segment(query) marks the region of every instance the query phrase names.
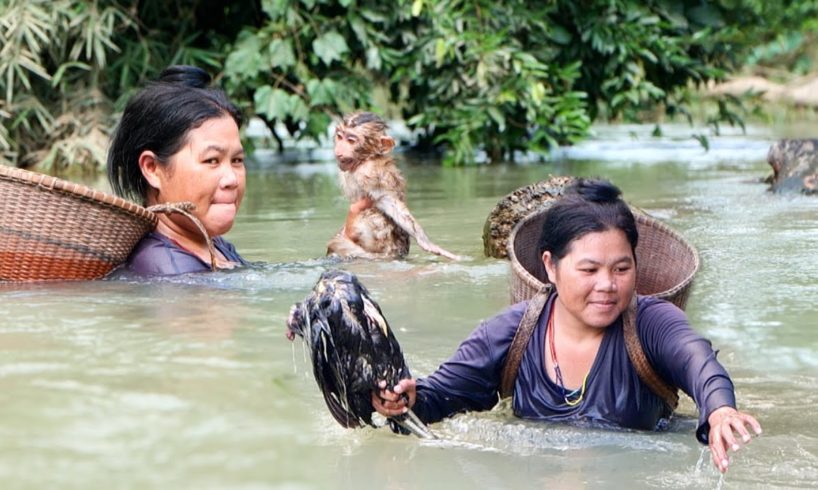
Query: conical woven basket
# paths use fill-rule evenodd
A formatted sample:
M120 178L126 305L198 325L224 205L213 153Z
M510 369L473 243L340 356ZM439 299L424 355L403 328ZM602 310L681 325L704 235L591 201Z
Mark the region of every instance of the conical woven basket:
M637 292L642 295L650 295L667 300L684 309L687 301L694 276L699 267L699 259L697 251L682 236L657 220L634 209L639 238L636 251L637 261ZM509 240L508 249L512 269L511 286L511 301L514 303L528 299L542 289L547 278L544 266L538 252L538 244L546 212L550 206L544 206L528 215L517 224L512 232Z
M42 174L0 165L0 281L80 280L101 278L126 260L136 243L148 232L156 226L157 218L151 211L125 200L87 187Z

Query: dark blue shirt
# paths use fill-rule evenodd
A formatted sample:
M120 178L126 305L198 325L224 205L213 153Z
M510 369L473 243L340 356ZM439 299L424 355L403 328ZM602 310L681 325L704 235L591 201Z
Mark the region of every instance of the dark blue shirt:
M211 270L211 266L192 253L182 248L178 244L162 234L155 232L151 232L143 238L136 246L126 262L125 267L128 271L141 275L173 275L194 272L203 272ZM221 237L214 237L213 242L216 249L228 260L243 265L247 265L246 261L238 254L233 245Z
M650 430L661 428L666 423L667 409L661 399L642 382L628 357L625 345L621 317L606 329L600 347L587 378L586 390L582 402L575 406L566 405L559 386L547 376L544 362L547 319L556 294L551 294L523 356L514 389L512 405L515 415L529 419L559 421ZM638 299L637 328L645 354L658 375L693 398L699 410L698 440L706 444L709 431L708 417L712 411L723 406L735 407L734 387L726 371L718 362L710 342L693 331L683 311L671 303L651 297L640 297ZM491 409L497 402L503 366L514 335L527 306L525 302L514 305L480 325L459 347L453 356L429 377L418 380L416 405L412 409L424 421L431 423L461 411Z

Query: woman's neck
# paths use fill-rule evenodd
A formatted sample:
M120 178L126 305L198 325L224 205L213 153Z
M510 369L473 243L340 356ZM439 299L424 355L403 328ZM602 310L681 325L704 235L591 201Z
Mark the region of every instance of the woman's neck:
M606 329L595 328L586 324L569 312L562 303L558 296L553 304L554 312L554 324L557 325L556 329L573 342L579 344L590 341L597 342L604 334Z
M189 231L175 223L168 215L162 214L158 216L158 223L156 227L156 231L172 240L182 248L195 255L206 263L210 263L210 253L208 249L207 242L204 237L198 234L193 235Z

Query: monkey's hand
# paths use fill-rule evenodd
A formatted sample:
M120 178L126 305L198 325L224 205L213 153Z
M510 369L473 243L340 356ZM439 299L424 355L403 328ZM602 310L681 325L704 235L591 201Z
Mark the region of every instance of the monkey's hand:
M355 229L354 223L362 213L373 206L373 201L367 196L356 201L350 204L348 215L347 215L344 226L341 232L344 235L350 240L357 244L358 238L351 230Z
M373 206L373 202L368 196L360 199L350 204L349 211L350 215L357 215Z

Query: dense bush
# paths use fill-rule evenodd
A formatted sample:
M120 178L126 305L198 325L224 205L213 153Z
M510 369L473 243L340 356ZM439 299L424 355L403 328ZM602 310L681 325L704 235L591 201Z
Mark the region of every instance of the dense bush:
M67 169L95 170L104 166L109 135L124 102L137 86L156 75L164 66L174 63L197 64L218 73L223 61L222 51L237 32L224 29L237 23L224 22L225 18L252 23L254 11L245 7L234 10L215 4L216 13L220 8L225 15L217 16L219 22L205 22L201 19L214 19L213 2L167 2L163 0L132 1L127 4L113 0L1 0L0 5L0 134L0 163L22 166L38 165L41 170L57 172Z
M282 131L294 139L321 139L334 116L353 109L391 110L416 130L418 147L444 150L447 164L470 163L481 148L490 160L513 159L518 152L539 151L580 140L597 117L637 121L664 113L684 113L688 89L710 80L718 80L746 60L760 65L780 59L796 70L809 69L809 40L815 38L816 1L708 0L555 0L547 2L472 0L287 0L166 2L161 0L2 0L0 8L0 162L55 171L70 166L95 169L103 165L107 139L121 105L134 89L170 63L198 64L223 77L224 86L249 115L261 116L283 146ZM722 100L720 118L734 118Z

